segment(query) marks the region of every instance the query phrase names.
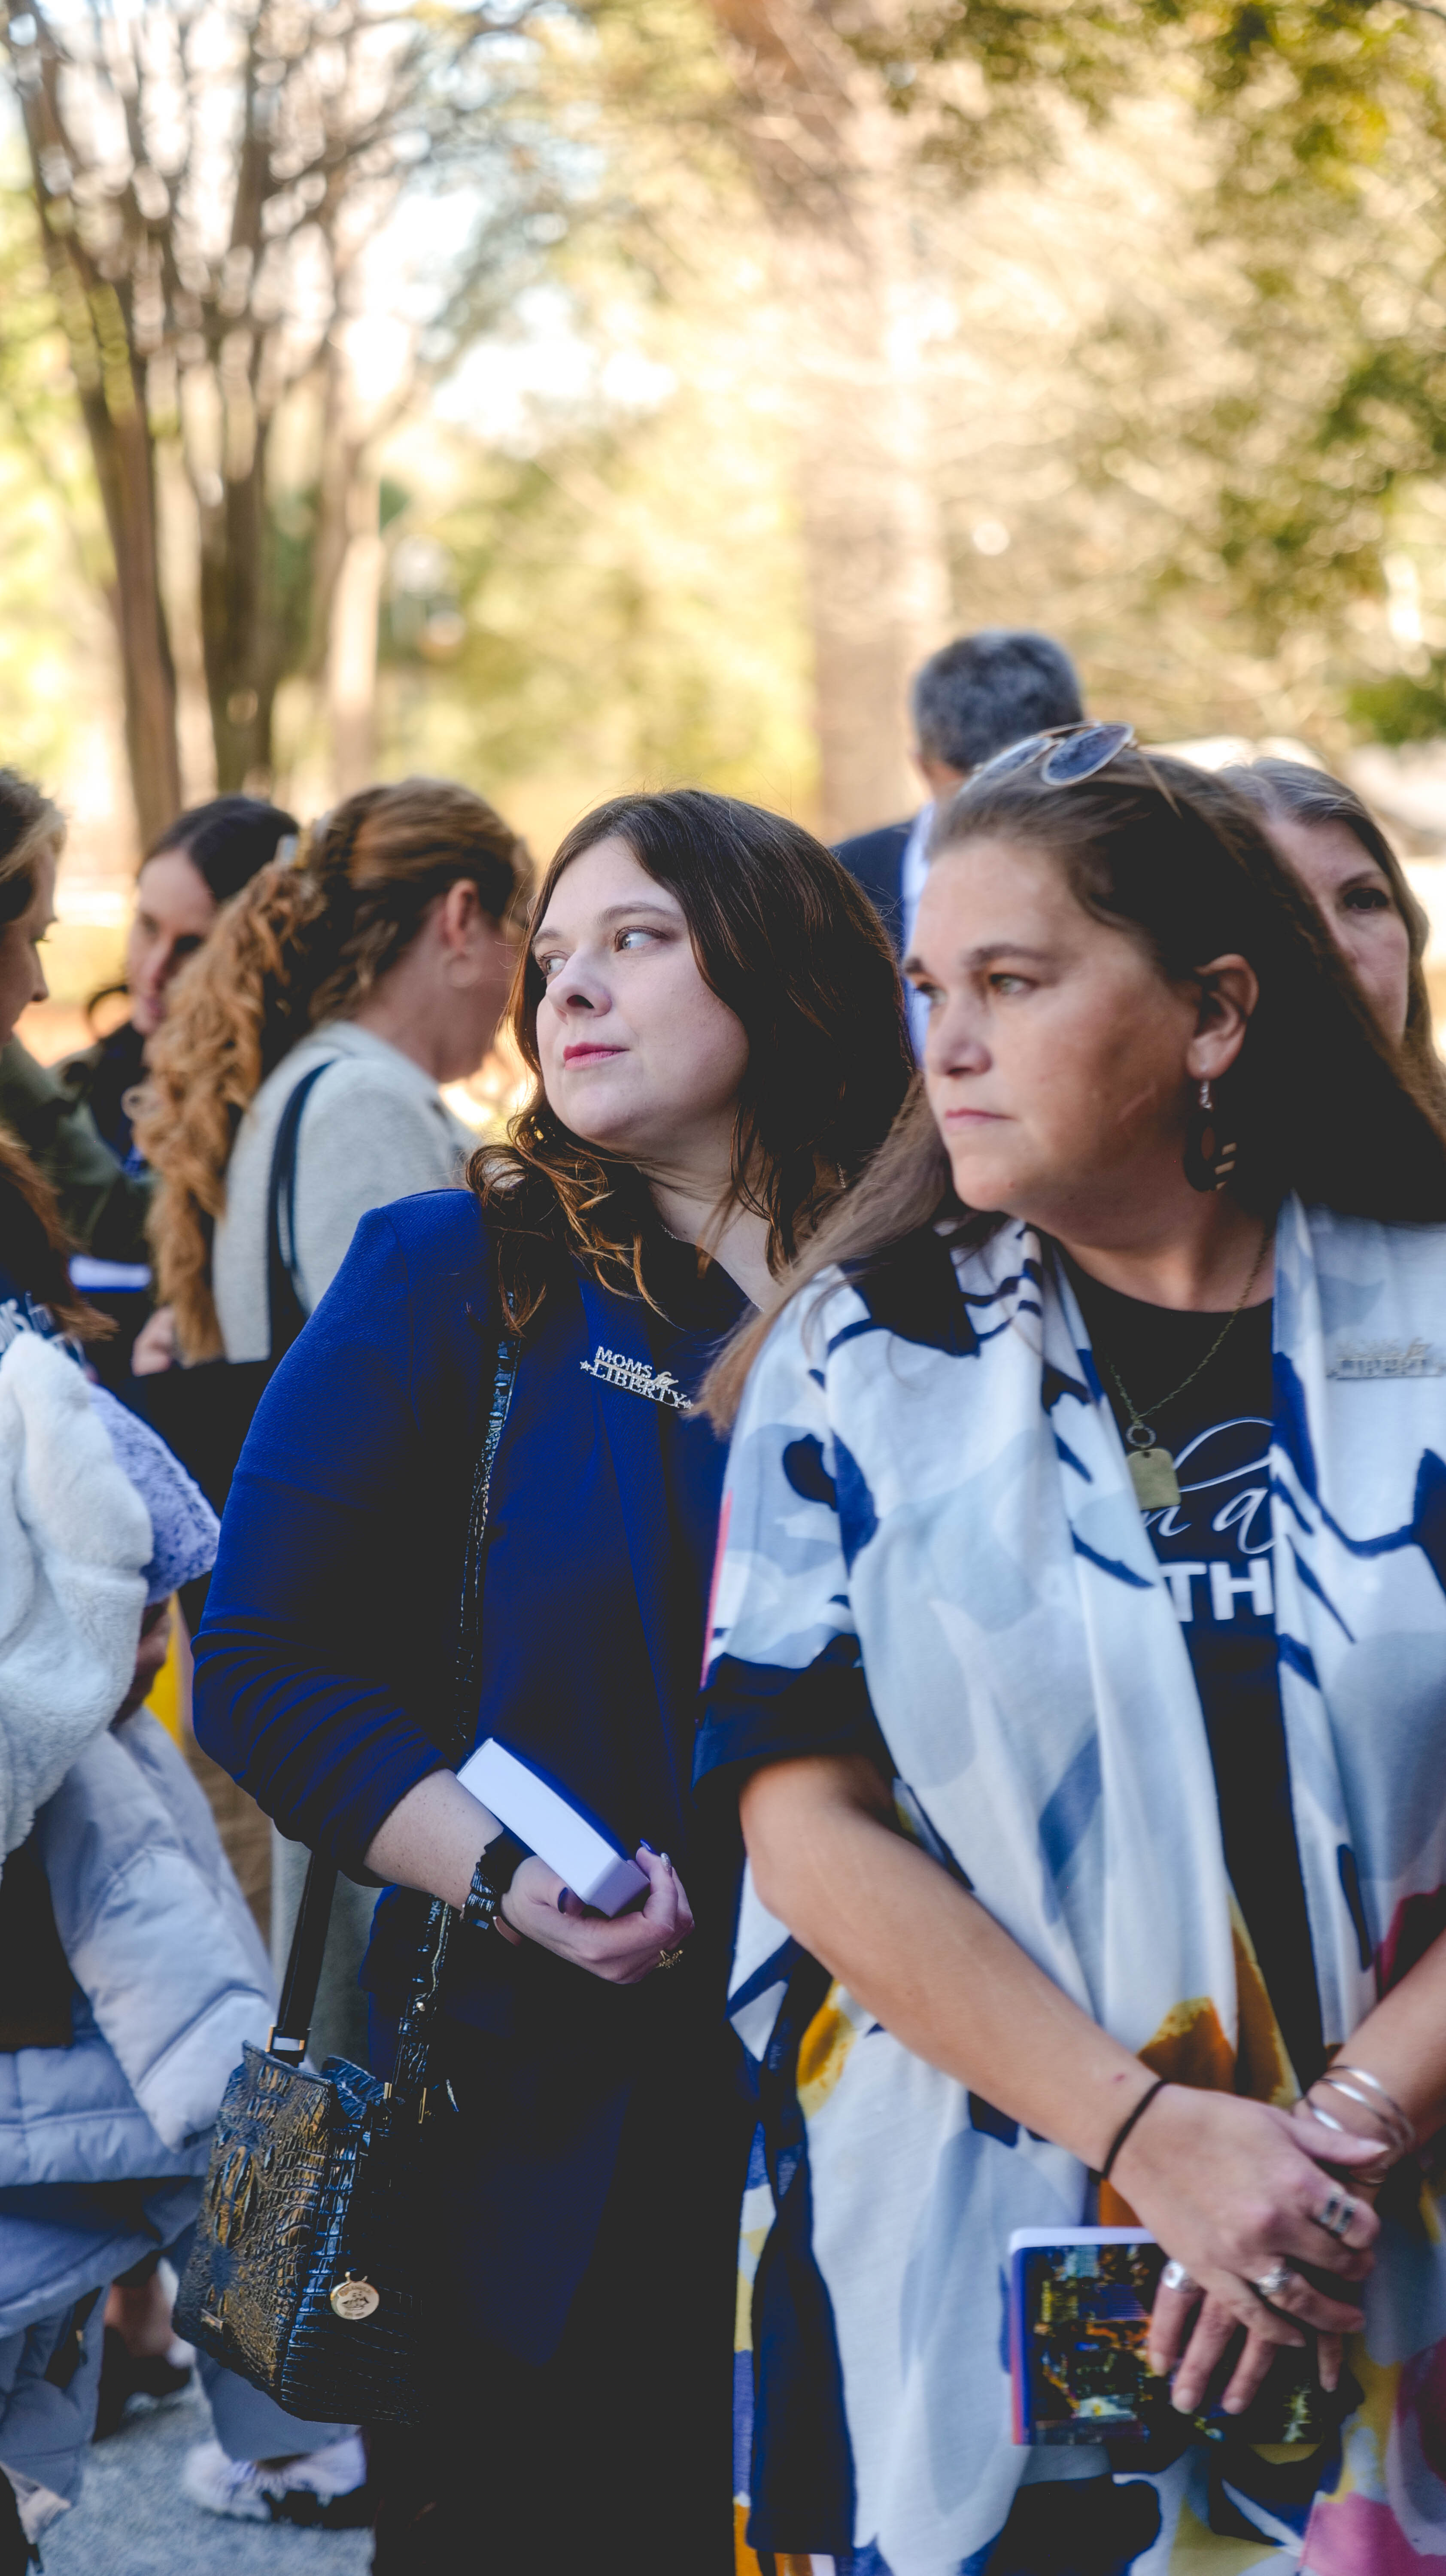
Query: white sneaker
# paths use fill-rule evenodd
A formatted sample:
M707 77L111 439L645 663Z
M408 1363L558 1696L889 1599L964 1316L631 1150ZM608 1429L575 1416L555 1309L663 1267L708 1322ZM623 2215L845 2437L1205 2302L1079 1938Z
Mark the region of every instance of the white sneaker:
M283 2521L330 2529L359 2528L370 2522L370 2499L366 2487L366 2463L361 2437L353 2432L314 2452L274 2467L230 2458L215 2439L190 2448L182 2463L180 2487L188 2499L212 2513L254 2522Z

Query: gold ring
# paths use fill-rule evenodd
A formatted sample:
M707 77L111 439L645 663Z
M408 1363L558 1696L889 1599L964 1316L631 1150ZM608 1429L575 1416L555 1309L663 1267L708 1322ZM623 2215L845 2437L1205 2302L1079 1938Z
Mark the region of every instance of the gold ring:
M670 1950L665 1950L660 1953L656 1963L658 1969L669 1969L677 1965L683 1956L681 1945Z

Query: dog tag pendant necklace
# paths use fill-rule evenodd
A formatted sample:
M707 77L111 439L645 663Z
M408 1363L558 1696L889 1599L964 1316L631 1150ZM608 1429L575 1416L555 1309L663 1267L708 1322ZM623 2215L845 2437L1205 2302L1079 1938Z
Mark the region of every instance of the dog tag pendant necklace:
M1143 1422L1132 1423L1126 1436L1128 1464L1137 1501L1142 1511L1172 1506L1182 1499L1173 1455L1156 1441L1154 1435Z
M1247 1303L1259 1277L1273 1232L1267 1227L1241 1297L1199 1362L1180 1384L1142 1410L1136 1406L1111 1358L1097 1348L1130 1419L1125 1436L1128 1465L1137 1503L1142 1511L1166 1509L1182 1501L1174 1455L1159 1443L1150 1425L1150 1416L1172 1405L1204 1371L1215 1357Z

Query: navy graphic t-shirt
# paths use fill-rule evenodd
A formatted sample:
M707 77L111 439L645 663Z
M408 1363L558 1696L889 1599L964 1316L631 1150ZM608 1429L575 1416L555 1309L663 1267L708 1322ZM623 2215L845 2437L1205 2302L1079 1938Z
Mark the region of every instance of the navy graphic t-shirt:
M1122 1296L1071 1267L1071 1276L1095 1348L1096 1366L1123 1435L1132 1419L1106 1364L1112 1361L1157 1439L1174 1457L1182 1500L1144 1514L1189 1650L1205 1720L1218 1795L1226 1863L1298 2081L1304 2090L1324 2064L1319 1999L1292 1811L1287 1753L1277 1676L1268 1469L1271 1410L1271 1305L1267 1302L1239 1314L1216 1354L1182 1392L1159 1405L1202 1362L1226 1320L1224 1313L1177 1312Z

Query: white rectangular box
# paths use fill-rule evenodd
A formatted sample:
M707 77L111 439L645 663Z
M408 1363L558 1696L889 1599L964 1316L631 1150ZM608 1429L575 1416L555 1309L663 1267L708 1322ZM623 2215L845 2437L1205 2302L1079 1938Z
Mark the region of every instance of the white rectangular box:
M648 1880L637 1864L545 1778L495 1738L487 1738L456 1774L461 1784L549 1866L585 1904L612 1917L647 1888Z

